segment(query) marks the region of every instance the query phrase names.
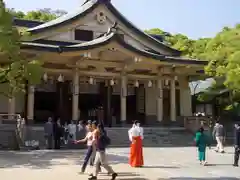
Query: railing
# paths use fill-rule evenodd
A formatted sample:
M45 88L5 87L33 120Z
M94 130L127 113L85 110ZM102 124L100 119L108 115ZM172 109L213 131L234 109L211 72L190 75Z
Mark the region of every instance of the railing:
M0 114L0 124L17 124L17 121L18 117L22 117L18 114Z

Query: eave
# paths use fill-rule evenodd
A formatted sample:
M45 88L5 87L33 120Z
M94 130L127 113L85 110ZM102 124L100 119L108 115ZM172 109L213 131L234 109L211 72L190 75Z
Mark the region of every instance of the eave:
M21 19L14 18L13 21L13 25L19 27L32 28L38 26L42 24L44 24L44 22L38 21L29 20Z
M74 45L62 46L56 45L44 44L29 42L22 42L21 49L31 49L37 51L61 53L75 53L80 55L80 51L86 51L105 46L111 43L115 43L119 45L121 48L125 49L145 58L156 60L167 63L174 64L198 65L202 66L207 65L207 61L204 61L179 57L175 57L162 55L153 53L139 49L125 42L123 38L117 34L113 32L111 32L101 37L88 42L78 44Z

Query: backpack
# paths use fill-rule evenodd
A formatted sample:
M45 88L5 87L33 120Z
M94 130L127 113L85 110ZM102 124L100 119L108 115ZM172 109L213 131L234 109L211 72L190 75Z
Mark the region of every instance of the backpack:
M102 142L106 147L110 145L111 143L111 139L108 137L106 132L104 132L100 134L100 138Z

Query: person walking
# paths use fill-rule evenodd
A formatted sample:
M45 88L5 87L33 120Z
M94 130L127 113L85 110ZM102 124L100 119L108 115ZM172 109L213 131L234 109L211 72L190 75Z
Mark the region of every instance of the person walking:
M85 138L80 140L76 140L75 143L75 144L87 142L87 150L84 160L84 162L81 169L81 173L84 173L86 169L88 162L93 152L93 131L91 125L91 124L86 125L88 126L88 131Z
M101 163L102 168L103 167L107 170L108 174L111 174L111 180L115 180L118 175L118 174L113 171L112 167L108 164L106 151L105 151L107 146L110 144L110 140L104 128L101 124L98 124L97 128L93 133L93 143L97 144L96 145L96 151L95 164L95 168L93 174L90 175L89 180L97 180L97 178L99 171L99 167Z
M234 142L234 162L233 166L238 167L239 158L240 152L240 124L235 124L235 131L234 135L235 133Z
M206 160L206 147L208 146L210 147L209 141L209 137L204 133L204 129L202 126L198 131L195 136L195 140L197 148L198 148L198 157L201 165L206 165L207 161Z
M47 122L45 123L44 130L46 142L46 145L47 149L52 149L53 145L53 126L52 119L53 118L49 117Z
M96 144L93 143L92 146L92 154L90 158L90 166L93 166L94 164L96 153ZM91 128L92 126L92 132L94 133L97 129L97 122L95 121L93 121L92 124Z
M143 160L143 150L142 146L143 134L143 129L144 128L140 127L140 123L137 121L135 121L132 128L128 131L129 139L131 143L130 152L129 163L131 167L142 167L144 163Z
M226 152L224 150L224 145L223 145L225 137L225 133L224 126L221 124L220 124L219 120L218 120L215 125L212 133L213 138L215 138L217 142L217 145L215 151L218 152L222 153Z

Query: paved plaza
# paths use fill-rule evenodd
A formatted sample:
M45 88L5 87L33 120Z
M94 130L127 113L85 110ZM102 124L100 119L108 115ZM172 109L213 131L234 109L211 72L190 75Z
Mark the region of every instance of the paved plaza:
M208 150L208 159L209 165L204 167L199 165L196 156L196 149L193 147L189 147L185 148L144 148L145 167L141 168L130 168L127 163L128 161L128 148L113 148L108 150L109 160L117 172L119 172L118 180L196 180L235 180L240 179L240 168L236 168L232 167L233 152L232 148L227 148L226 154L217 154L212 150ZM84 180L89 177L80 173L80 165L83 161L84 150L62 150L58 151L38 150L40 151L24 152L0 152L0 171L1 179L10 180ZM100 180L111 179L104 172L99 177ZM86 171L91 172L90 167Z

